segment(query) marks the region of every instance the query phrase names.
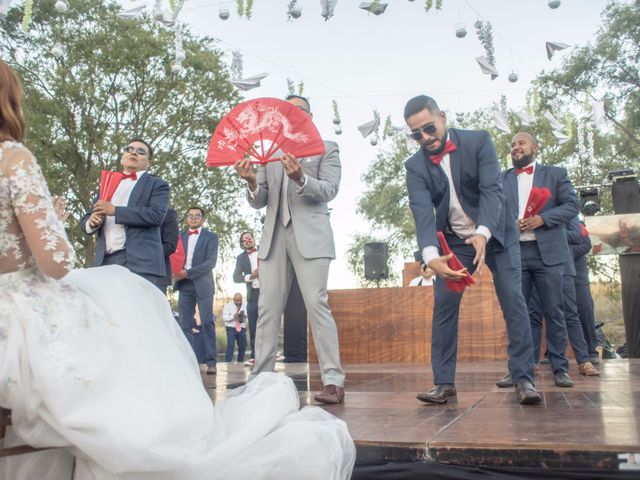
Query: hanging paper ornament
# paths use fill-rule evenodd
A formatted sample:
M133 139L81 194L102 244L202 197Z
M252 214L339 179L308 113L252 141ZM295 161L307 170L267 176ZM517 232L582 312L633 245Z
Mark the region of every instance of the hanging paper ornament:
M548 3L549 8L553 9L557 9L561 4L561 0L549 0Z
M341 118L339 112L338 105L336 100L332 100L333 118L333 123L338 126L341 122Z
M142 4L128 9L121 9L117 14L118 17L128 20L135 18L146 8L146 4Z
M337 135L341 135L342 133L342 129L340 125L339 125L335 127L334 133Z
M474 25L478 39L479 39L485 49L486 55L486 60L488 64L495 69L495 52L493 40L492 26L490 22L482 22L481 20L477 20ZM492 80L498 76L496 71L495 77L492 73Z
M370 144L373 146L375 146L377 145L379 140L378 135L377 133L373 135L370 140Z
M232 80L240 80L243 76L243 57L241 52L237 49L232 52L232 62L230 70Z
M378 112L374 110L374 119L368 122L357 127L364 139L378 130L380 123L380 118Z
M337 0L321 0L321 16L327 21L334 15L334 11L337 3Z
M514 83L516 83L518 80L518 75L517 71L513 70L509 73L508 78L509 82Z
M180 62L174 62L172 65L172 69L171 69L173 73L178 74L183 72L183 68Z
M493 125L500 131L504 133L510 133L511 131L509 127L508 123L504 115L500 112L496 112L493 116Z
M462 38L466 37L467 33L467 30L465 25L461 23L459 23L455 25L454 24L455 34L457 38Z
M360 9L366 10L373 14L377 16L384 13L389 3L383 3L379 0L375 0L372 2L361 2L359 6Z
M287 83L287 87L288 95L295 95L295 85L294 81L290 78L288 78L286 79Z
M57 59L61 58L62 57L64 53L63 48L61 44L55 44L51 49L51 54Z
M54 6L54 7L57 12L61 13L65 13L68 9L69 6L66 1L62 0L57 0Z
M456 115L456 121L459 123L465 122L464 121L465 116L464 112L457 112Z
M253 89L258 87L261 85L261 81L269 75L268 73L263 73L244 78L230 81L230 82L241 90L245 91Z
M219 18L223 20L227 20L230 16L229 9L226 7L220 7L219 10Z
M556 139L557 139L558 143L562 145L568 142L570 138L565 134L562 132L556 130L552 131L552 132Z
M288 6L287 10L288 20L300 18L302 14L302 10L300 6L298 5L297 0L291 0Z
M523 109L516 113L516 115L524 126L530 126L534 124L535 122L535 118L531 115L523 108Z
M557 120L551 113L547 112L546 111L543 115L550 123L553 129L558 130L562 130L565 126Z
M479 65L481 69L482 73L490 75L492 80L493 80L499 76L497 69L493 66L492 66L487 58L483 56L476 58L476 61Z
M592 120L593 124L596 128L600 128L604 125L605 117L605 112L604 103L603 99L598 101L592 101Z
M556 51L562 50L568 48L570 45L560 42L546 42L545 45L548 59L551 60L554 55Z

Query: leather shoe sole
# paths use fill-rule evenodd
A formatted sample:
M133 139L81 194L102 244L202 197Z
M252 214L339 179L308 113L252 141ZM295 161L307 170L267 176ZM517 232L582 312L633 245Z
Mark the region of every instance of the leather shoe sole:
M450 400L453 401L457 401L457 393L456 388L444 390L441 394L434 394L435 389L429 392L424 392L418 393L416 397L419 401L430 404L443 404Z

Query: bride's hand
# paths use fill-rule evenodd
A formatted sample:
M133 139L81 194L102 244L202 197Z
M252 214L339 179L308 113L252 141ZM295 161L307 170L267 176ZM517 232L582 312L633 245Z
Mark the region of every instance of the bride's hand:
M66 210L67 205L67 201L64 197L58 196L54 196L52 200L53 200L53 204L54 210L57 216L62 223L65 223L69 216L70 216L70 212Z

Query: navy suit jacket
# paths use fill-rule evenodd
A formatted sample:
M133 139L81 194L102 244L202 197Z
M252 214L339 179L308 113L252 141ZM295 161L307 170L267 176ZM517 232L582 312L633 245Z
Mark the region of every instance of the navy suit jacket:
M587 262L587 254L591 251L592 245L589 235L583 236L579 221L576 218L571 220L567 226L567 234L570 248L574 261L576 273L575 280L575 284L579 286L585 285L589 285L589 272Z
M175 285L175 290L180 290L187 281L192 281L198 297L213 296L214 292L214 283L213 270L217 262L218 246L218 236L214 233L201 227L195 247L193 255L191 268L187 270L187 279L177 281ZM184 248L186 257L188 245L188 236L187 231L183 231L180 235Z
M544 225L535 230L536 240L543 263L548 266L563 264L572 258L568 246L566 234L566 225L572 218L576 217L579 211L579 204L576 194L564 168L537 164L534 173L533 186L540 188L546 187L550 190L551 196L538 214L544 219ZM503 184L507 202L511 207L512 219L516 223L519 207L517 177L514 167L502 172Z
M165 270L169 285L171 281L171 273L170 256L176 251L179 234L179 230L176 210L169 208L161 229L161 238L165 263Z
M458 148L449 154L452 177L457 196L465 213L478 225L482 225L488 228L492 236L488 249L505 248L518 241L517 229L512 222L507 222L505 203L500 176L500 168L495 148L487 132L452 129L448 130L450 139ZM449 198L449 183L442 167L433 163L423 147L405 162L407 186L411 211L415 219L418 244L421 252L426 246L439 246L437 231L442 231L448 226Z
M249 256L246 251L238 255L236 259L236 264L233 276L234 283L246 283L247 293L246 298L247 302L250 301L251 296L252 292L252 282L245 282L245 276L252 274L251 262Z
M127 257L127 267L134 272L154 275L162 278L165 274L165 266L164 255L161 240L161 226L164 220L168 206L170 189L168 184L160 178L149 174L145 172L137 181L131 193L127 206L115 206L115 223L124 225L126 234L125 249ZM94 266L101 266L104 259L106 244L102 225L97 231L96 253L94 260ZM91 214L90 209L80 222L80 227L86 235L86 224Z

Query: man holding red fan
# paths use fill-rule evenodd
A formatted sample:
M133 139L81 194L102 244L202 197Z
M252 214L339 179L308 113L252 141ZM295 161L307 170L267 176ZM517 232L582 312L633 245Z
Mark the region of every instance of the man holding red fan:
M344 401L344 373L340 360L337 328L328 303L327 284L330 261L335 258L335 249L327 203L337 196L341 173L338 145L333 142L324 142L325 154L300 159L285 151L280 161L260 165L256 173L249 158L243 158L235 163L236 172L247 182L247 198L250 205L258 210L266 206L266 216L258 253L260 286L259 314L257 323L255 365L252 371L252 378L260 372L274 370L280 320L284 311L294 273L298 281L308 315L321 371L323 390L313 398L323 404L338 404ZM309 101L303 97L292 95L285 100L311 116Z
M99 198L79 223L82 231L90 235L97 234L96 250L93 266L112 265L116 263L145 278L162 290L163 279L166 273L163 249L161 241L161 227L167 211L170 191L168 184L163 180L147 172L153 153L151 146L141 139L132 139L124 149L121 161L123 169L110 189L101 188L101 192L108 190L108 198ZM113 175L107 177L113 180Z
M566 224L579 213L579 202L564 168L543 165L535 161L540 148L535 138L530 133L520 132L513 137L511 145L512 168L506 170L501 174L507 202L511 208L511 217L518 227L520 234L519 240L521 253L522 289L525 300L529 303L534 284L540 296L547 328L547 345L549 361L553 371L555 384L560 387L572 387L573 383L568 374L568 360L565 354L567 343L563 299L563 287L564 263L572 261L566 235ZM498 383L509 385L510 373ZM532 362L538 363L532 356Z
M447 129L446 115L431 97L422 95L409 100L405 107L404 116L412 137L422 146L405 164L410 207L414 216L419 247L424 261L436 274L431 356L435 387L431 391L417 394L418 400L430 404L442 404L457 396L455 378L459 308L464 288L458 283L463 282L468 286L474 282L467 276L486 262L492 272L496 291L506 323L508 339L509 367L514 379L518 401L522 404L540 403L541 398L534 386L531 332L526 306L521 289L520 256L516 224L508 216L500 178L500 168L495 148L487 132L452 129ZM456 257L463 268L455 268ZM438 249L439 244L445 254L441 255ZM442 233L440 243L438 232Z

